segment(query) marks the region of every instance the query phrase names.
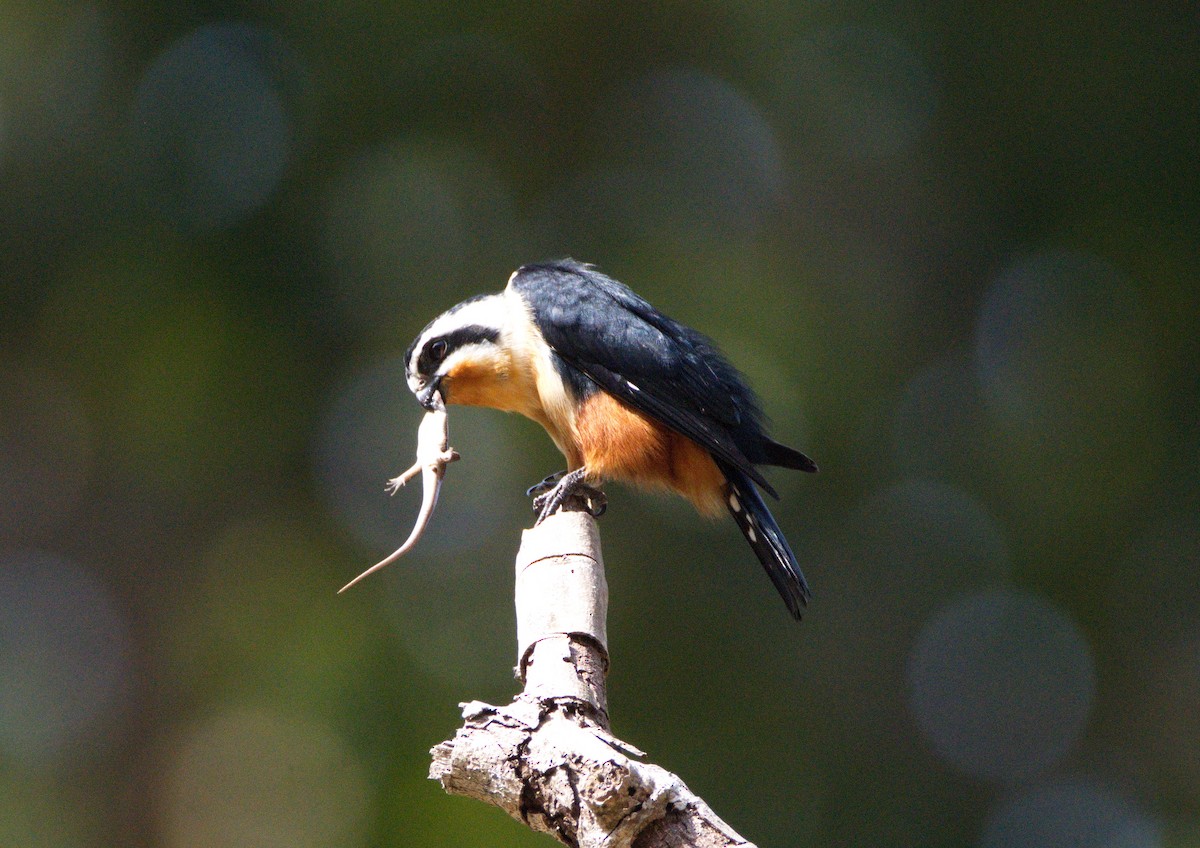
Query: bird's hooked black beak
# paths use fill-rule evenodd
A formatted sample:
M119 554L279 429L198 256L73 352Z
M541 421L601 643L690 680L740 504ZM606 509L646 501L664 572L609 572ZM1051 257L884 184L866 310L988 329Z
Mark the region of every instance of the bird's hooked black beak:
M416 391L415 394L420 405L428 411L432 411L444 406L444 402L441 390L441 376L434 378L424 387Z

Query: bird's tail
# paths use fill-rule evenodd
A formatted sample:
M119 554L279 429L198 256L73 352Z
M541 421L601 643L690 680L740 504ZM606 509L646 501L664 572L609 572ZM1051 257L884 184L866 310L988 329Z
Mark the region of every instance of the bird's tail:
M809 588L794 555L783 534L751 480L743 471L718 461L726 480L725 497L728 510L742 532L794 618L799 621L811 595Z

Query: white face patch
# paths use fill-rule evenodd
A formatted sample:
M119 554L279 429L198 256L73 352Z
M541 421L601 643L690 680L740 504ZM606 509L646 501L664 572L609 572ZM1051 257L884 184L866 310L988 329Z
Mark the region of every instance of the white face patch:
M427 343L434 338L447 335L458 329L471 326L480 326L503 331L502 321L504 307L501 293L459 304L436 318L423 332L414 345L410 359L406 364L408 375L417 373L419 358ZM413 382L410 377L409 384L411 389Z

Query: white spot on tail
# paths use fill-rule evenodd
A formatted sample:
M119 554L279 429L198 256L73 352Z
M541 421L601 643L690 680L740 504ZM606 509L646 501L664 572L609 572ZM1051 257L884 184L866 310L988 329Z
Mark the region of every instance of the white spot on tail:
M746 529L746 535L748 539L751 543L757 542L757 535L752 525L748 525Z
M741 512L742 508L736 492L730 491L728 500L730 508L736 512Z

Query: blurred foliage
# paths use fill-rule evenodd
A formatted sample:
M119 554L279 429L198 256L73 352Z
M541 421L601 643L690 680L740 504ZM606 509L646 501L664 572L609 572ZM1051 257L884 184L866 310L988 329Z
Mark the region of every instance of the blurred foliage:
M454 443L463 453L429 534L411 558L343 597L333 591L401 539L417 506L411 491L387 500L381 483L408 464L418 417L396 359L429 318L468 294L497 289L521 262L566 255L592 262L719 341L760 390L777 436L820 461L817 478L771 474L784 496L776 511L816 590L808 619L793 626L731 525L698 521L685 505L614 488L604 528L610 583L614 729L683 777L741 832L761 845L1186 845L1200 840L1200 334L1199 56L1196 11L1187 6L709 3L107 2L1 0L0 15L0 846L547 845L495 811L445 796L425 779L426 751L456 728L459 700L505 701L514 691L510 561L528 513L521 491L561 462L536 426L497 413L454 410Z

